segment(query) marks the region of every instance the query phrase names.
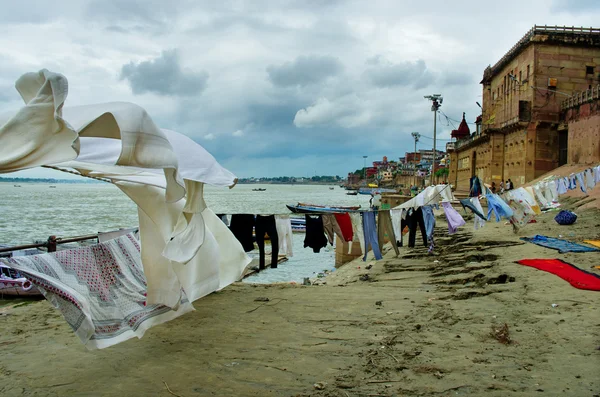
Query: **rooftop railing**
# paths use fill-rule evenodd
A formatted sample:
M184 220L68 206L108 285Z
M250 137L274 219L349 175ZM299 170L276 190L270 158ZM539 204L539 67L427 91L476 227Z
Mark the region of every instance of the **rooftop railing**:
M567 99L561 102L561 110L565 110L574 107L579 106L583 104L600 98L600 84L595 87L575 94L571 96Z
M491 68L494 72L499 66L504 64L507 60L513 56L515 52L521 48L525 44L530 41L535 34L554 33L584 34L595 34L600 35L600 28L587 27L563 26L534 25L517 43L513 45L509 51Z

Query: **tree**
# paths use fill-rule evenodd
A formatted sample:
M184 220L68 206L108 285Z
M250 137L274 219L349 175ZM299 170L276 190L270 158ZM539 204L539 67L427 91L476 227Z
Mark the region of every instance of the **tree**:
M449 174L449 169L447 168L439 168L441 169L437 169L434 175L437 177L444 178L446 178Z

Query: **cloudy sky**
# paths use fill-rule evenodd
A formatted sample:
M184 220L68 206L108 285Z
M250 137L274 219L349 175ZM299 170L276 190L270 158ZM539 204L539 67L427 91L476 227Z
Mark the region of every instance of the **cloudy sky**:
M479 113L476 101L481 102L480 80L484 68L499 59L533 24L589 26L599 27L600 0L506 0L498 2L431 0L427 1L261 0L236 1L220 0L79 0L47 2L40 0L3 1L0 17L0 110L18 109L22 104L13 83L23 73L44 68L64 74L70 82L67 106L112 101L131 101L144 107L161 127L179 131L193 138L238 176L281 176L344 175L363 166L363 154L371 161L382 158L396 159L415 146L410 134L414 130L424 135L417 148L432 148L433 115L425 95L440 93L445 98L441 110L451 119L460 120L463 110L471 123ZM454 125L442 115L438 127L438 138L447 140ZM32 170L20 176L48 176L47 170Z

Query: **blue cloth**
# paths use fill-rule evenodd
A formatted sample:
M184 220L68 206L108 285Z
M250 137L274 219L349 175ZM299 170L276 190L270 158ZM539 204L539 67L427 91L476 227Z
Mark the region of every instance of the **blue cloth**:
M574 252L593 252L600 251L600 249L590 247L575 243L565 240L548 237L540 235L536 235L532 238L526 237L522 237L521 240L536 244L544 247L559 250L559 253Z
M573 175L568 178L569 183L568 186L569 190L573 190L576 189L576 177Z
M486 196L488 204L488 209L487 220L491 219L492 212L495 212L496 222L499 222L502 217L509 218L513 217L513 211L498 195L494 194L487 194Z
M428 205L422 207L423 218L428 242L429 242L429 247L428 251L432 253L435 246L434 241L435 218L434 214L433 207Z
M377 233L377 229L375 219L375 212L363 212L363 231L365 239L365 251L363 261L366 261L367 253L369 250L369 244L373 252L376 260L383 259L379 248Z
M570 211L566 210L561 210L558 215L556 215L554 219L558 224L563 225L570 225L574 223L577 219L577 215Z

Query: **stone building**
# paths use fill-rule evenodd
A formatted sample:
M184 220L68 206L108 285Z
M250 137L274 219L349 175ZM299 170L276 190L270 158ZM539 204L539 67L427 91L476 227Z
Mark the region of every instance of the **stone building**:
M566 154L568 164L596 164L600 163L600 85L597 85L562 102L562 112L561 119L563 122L559 127L560 136L567 135L567 144L566 148L561 148Z
M469 190L469 179L476 174L486 183L496 182L496 185L510 178L517 187L567 162L568 128L561 127L561 102L575 93L589 90L600 82L600 29L562 27L534 26L493 66L485 68L481 83L483 87L482 114L475 132L447 146L450 156L450 172L448 180L458 190Z

